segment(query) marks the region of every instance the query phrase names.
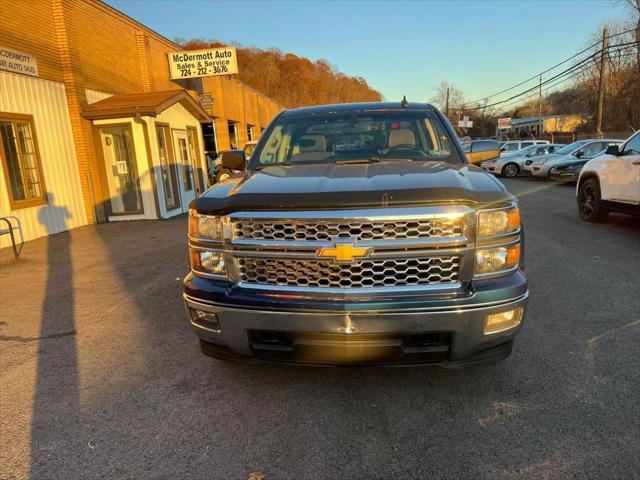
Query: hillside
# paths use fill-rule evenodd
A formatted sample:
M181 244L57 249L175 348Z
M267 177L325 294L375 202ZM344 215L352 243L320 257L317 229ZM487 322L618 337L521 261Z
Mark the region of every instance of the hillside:
M237 47L239 68L238 78L255 89L275 99L289 108L321 104L366 101L378 101L382 99L382 95L367 84L366 80L360 77L351 77L335 70L327 61L322 59L314 62L306 58L289 53L284 53L277 49L263 50L256 48ZM179 39L175 41L187 49L192 50L220 47L224 45L217 42L198 39L186 40Z

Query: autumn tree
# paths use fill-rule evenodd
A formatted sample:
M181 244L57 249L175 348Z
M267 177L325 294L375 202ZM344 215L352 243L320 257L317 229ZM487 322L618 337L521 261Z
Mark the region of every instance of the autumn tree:
M367 101L381 101L382 95L367 84L366 80L360 77L352 77L340 72L326 60L321 59L314 62L304 57L274 49L264 50L236 45L239 71L238 79L279 102L289 108L310 105ZM223 46L220 42L200 39L176 39L176 43L189 50L212 48Z

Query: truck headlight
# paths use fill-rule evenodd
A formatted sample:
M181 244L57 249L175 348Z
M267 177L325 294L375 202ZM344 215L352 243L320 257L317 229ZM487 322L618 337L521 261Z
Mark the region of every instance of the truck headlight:
M200 238L209 240L222 241L222 226L221 217L200 214L194 210L190 210L189 219L189 236L196 238Z
M478 215L478 237L488 237L517 231L520 227L520 217L518 207L510 207L512 208L502 210L480 211Z
M520 256L520 245L516 244L508 247L500 247L484 248L476 250L475 269L475 274L494 273L511 269L518 265Z
M192 270L196 273L201 273L211 275L225 276L226 272L224 256L222 251L216 251L204 250L190 249L190 262Z

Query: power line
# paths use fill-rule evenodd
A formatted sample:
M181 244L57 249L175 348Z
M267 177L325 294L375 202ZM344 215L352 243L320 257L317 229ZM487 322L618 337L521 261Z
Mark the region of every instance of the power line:
M592 55L580 61L580 62L548 79L541 83L541 85L545 85L562 76L569 72L573 71L577 69L587 62L595 58L600 51L598 51ZM462 109L471 111L478 110L484 108L488 108L508 102L523 95L525 95L531 91L536 89L540 86L537 85L512 96L504 100L498 101L489 105L485 105L481 107L467 108Z
M465 111L473 111L485 109L499 105L516 103L518 102L511 102L512 100L519 99L518 101L524 100L518 98L538 89L542 85L546 85L575 71L579 71L582 72L582 67L588 62L595 59L602 50L600 50L585 58L579 62L546 80L539 85L533 86L506 99L487 105L486 104L481 106L470 108L456 108ZM618 50L609 51L609 54L618 52L626 49L622 48L616 49ZM624 44L620 44L619 47L625 46ZM569 80L568 78L564 78L563 81ZM562 83L557 81L556 85ZM549 89L546 87L545 91Z
M503 94L538 78L542 75L558 67L579 56L593 48L600 45L601 41L600 39L599 41L593 44L568 58L557 64L511 87L491 95L473 101L465 102L459 105L449 108L461 109L466 105L473 104ZM610 35L606 38L612 38L626 34L637 30L634 28L615 34ZM637 42L629 42L631 43L616 45L621 46L633 44ZM600 53L600 50L594 54ZM510 99L505 100L509 101Z

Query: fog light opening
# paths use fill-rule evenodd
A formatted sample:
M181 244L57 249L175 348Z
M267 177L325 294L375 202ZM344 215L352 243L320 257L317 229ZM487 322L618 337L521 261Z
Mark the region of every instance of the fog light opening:
M211 331L220 332L221 330L221 326L218 318L215 313L208 312L191 308L189 308L190 317L192 322L196 325L200 327Z
M484 334L491 334L501 332L515 327L519 325L522 319L522 314L523 312L522 307L489 315L485 318Z

